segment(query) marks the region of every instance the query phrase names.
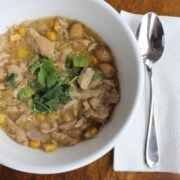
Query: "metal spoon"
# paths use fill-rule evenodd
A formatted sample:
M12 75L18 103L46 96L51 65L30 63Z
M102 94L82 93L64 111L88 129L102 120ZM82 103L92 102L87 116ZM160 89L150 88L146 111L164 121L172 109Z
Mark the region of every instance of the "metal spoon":
M149 80L150 91L149 114L148 119L149 117L148 125L146 141L145 148L145 161L148 166L148 167L152 168L156 167L159 161L159 155L157 138L156 134L155 121L154 111L153 86L152 70L153 64L155 64L160 58L161 57L164 50L164 33L162 25L159 19L156 14L152 13L148 13L143 16L143 17L139 26L137 30L136 35L145 66L148 74Z

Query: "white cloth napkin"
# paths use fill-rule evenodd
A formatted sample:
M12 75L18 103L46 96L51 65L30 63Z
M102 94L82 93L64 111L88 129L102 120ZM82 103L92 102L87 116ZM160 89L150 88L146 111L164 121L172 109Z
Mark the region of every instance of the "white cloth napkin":
M117 142L117 144L114 149L114 171L140 171L165 172L180 173L180 17L174 17L160 16L160 19L163 25L165 34L165 49L164 53L162 57L158 63L154 65L153 71L154 83L155 114L156 122L156 127L159 147L160 157L160 161L158 166L154 169L150 169L145 165L144 160L144 147L146 134L147 122L147 114L148 102L147 97L148 93L145 88L144 92L144 96L141 103L136 115L134 119L130 123L128 127L123 131ZM120 15L123 20L128 23L132 30L135 31L141 19L142 15L137 15L122 11ZM144 86L147 87L147 84Z

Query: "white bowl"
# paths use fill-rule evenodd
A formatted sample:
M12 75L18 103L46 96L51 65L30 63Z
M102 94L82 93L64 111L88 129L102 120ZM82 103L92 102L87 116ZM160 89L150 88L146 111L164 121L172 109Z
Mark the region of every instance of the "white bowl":
M97 138L82 142L72 147L64 148L58 150L52 153L45 153L39 150L34 150L20 145L16 143L8 137L0 130L0 164L4 165L17 170L33 173L42 173L46 174L63 172L72 170L88 164L99 158L113 148L116 140L135 113L138 105L143 85L143 68L137 46L134 36L126 24L125 25L115 10L102 0L31 0L27 1L23 0L0 0L0 33L6 31L8 26L18 23L27 19L33 19L48 16L62 16L73 19L76 19L84 23L90 27L101 36L110 47L116 60L116 65L118 69L118 75L121 85L120 92L121 90L121 101L116 107L114 112L110 120L101 130Z

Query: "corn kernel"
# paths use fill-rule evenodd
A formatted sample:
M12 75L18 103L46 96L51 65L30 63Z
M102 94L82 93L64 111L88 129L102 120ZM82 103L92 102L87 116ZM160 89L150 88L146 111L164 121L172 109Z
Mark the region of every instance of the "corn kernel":
M71 111L73 116L77 116L78 114L78 109L74 107L74 109L73 107Z
M95 56L92 55L91 58L91 63L94 64L92 65L97 64L97 60Z
M40 142L39 141L31 140L29 144L29 146L35 149L40 147Z
M2 114L0 114L0 125L3 125L4 124L6 119L6 115Z
M91 127L93 128L88 129L85 135L85 137L89 139L90 138L91 138L95 137L98 133L98 129L95 127Z
M45 120L45 116L43 114L39 113L38 112L35 116L35 119L38 121L43 122Z
M57 40L57 36L56 32L52 31L48 31L46 34L46 36L49 40L53 41Z
M48 143L46 144L44 144L43 147L44 151L47 152L51 152L56 150L57 149L57 145L56 144L52 144Z
M10 35L9 38L11 42L17 41L21 39L21 35L19 34L12 34L14 35Z
M20 48L17 53L18 58L25 58L26 57L28 53L26 49L24 48Z
M56 120L58 116L57 117L57 113L53 112L50 112L48 115L48 119L51 120Z
M59 50L63 50L68 47L68 43L65 42L61 44L60 43Z
M17 29L17 32L23 37L25 37L26 33L25 28L23 27L21 27Z

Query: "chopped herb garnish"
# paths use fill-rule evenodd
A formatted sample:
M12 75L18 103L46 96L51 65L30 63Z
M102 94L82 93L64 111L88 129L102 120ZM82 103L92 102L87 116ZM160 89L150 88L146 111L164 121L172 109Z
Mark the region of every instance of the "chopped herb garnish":
M77 56L73 57L73 63L74 67L80 67L84 68L89 66L89 59L87 57L83 56Z
M69 56L66 61L66 68L74 68L72 67L84 68L89 67L89 58L85 56L80 55L78 56Z
M5 81L5 85L12 87L15 87L15 82L16 74L14 73L10 73L9 75L8 73L6 80Z
M33 74L39 69L41 64L41 60L39 56L37 54L28 64L28 68L31 73Z
M37 100L33 100L32 103L32 109L36 112L50 112L50 109L45 105L44 104L44 103Z
M17 96L18 99L23 101L29 99L27 98L33 97L31 96L35 93L34 89L29 85L26 85L25 87L20 90Z
M44 59L40 67L40 71L38 73L38 82L39 82L41 86L50 88L57 83L58 79L58 77L53 63L52 60L46 59Z
M69 94L70 86L69 82L78 74L79 74L80 69L76 70L74 68L69 70L69 71L63 73L59 76L58 76L52 60L50 59L45 58L37 56L36 56L29 62L28 67L30 72L36 76L35 80L30 82L24 87L19 91L17 98L22 101L27 100L28 106L32 108L33 111L40 112L50 112L56 110L62 105L66 103L71 99Z

